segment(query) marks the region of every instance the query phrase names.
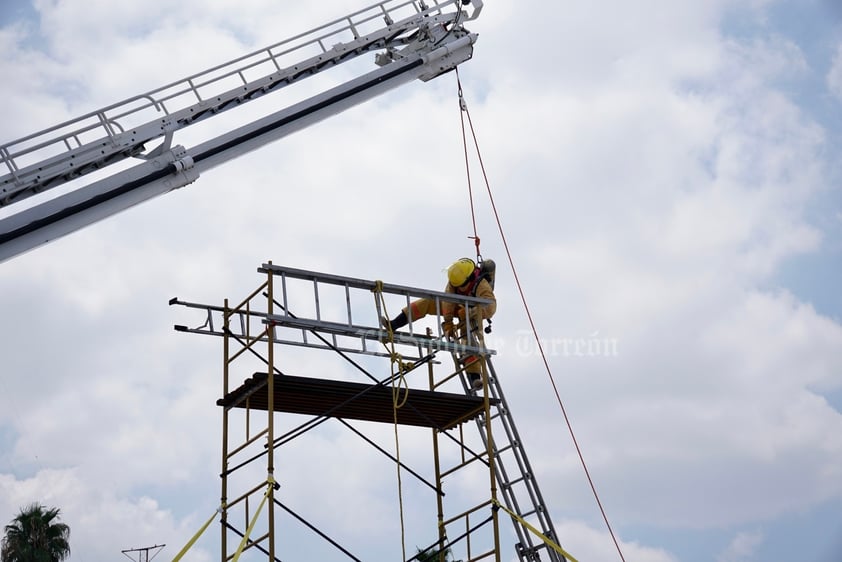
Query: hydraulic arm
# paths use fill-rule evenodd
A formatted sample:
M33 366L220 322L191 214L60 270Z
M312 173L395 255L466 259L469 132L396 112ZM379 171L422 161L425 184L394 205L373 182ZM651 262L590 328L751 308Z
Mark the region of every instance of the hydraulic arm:
M412 80L430 80L471 58L476 35L464 29L463 23L479 16L482 0L384 0L320 27L187 78L20 139L0 146L0 166L8 172L0 178L0 210L11 210L0 222L0 262L152 198L195 181L203 172ZM182 129L374 51L374 69L281 110L188 148L174 143L174 136ZM78 183L83 176L131 158L142 162L49 199L48 191L67 182ZM16 213L11 206L37 194L42 201Z

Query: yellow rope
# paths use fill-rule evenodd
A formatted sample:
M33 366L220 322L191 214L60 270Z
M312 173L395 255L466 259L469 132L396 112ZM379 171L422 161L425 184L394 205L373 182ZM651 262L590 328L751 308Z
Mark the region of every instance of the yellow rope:
M501 504L496 499L492 499L492 503L506 512L543 541L548 546L563 556L571 562L578 562L575 558L546 536L524 519Z
M199 530L188 542L177 555L173 558L173 562L178 562L189 550L201 536L216 516L222 509L221 505L211 516Z
M394 335L390 322L388 322L389 316L382 290L383 282L377 279L374 290L377 295L382 307L384 315L387 321L386 326L388 338L384 345L389 353L392 367L391 373L392 375L393 405L396 409L402 407L408 399L409 393L409 389L408 384L405 378L405 373L407 366L403 361L402 356L395 350ZM399 399L401 386L405 391L403 397Z
M381 304L386 321L386 327L388 334L388 343L383 344L389 352L391 362L393 415L396 456L396 467L398 491L400 521L401 525L401 542L403 559L406 560L405 531L402 494L402 485L400 465L400 450L397 411L407 402L409 395L409 388L405 376L405 367L400 354L395 351L394 334L391 326L383 292L383 282L377 279L374 290ZM404 395L400 398L400 390L402 386L405 390ZM396 377L396 367L398 376Z
M404 513L402 495L402 483L400 465L400 451L398 425L397 411L400 406L397 404L395 391L393 389L393 410L394 428L396 455L396 469L398 490L399 508L401 527L401 541L403 560L406 560L405 534Z

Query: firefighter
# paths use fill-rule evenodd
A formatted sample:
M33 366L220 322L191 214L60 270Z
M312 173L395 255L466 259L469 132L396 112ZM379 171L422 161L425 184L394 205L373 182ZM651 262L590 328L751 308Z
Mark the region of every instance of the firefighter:
M480 328L482 321L491 318L496 310L496 300L493 290L493 269L489 273L486 267L479 267L470 258L461 258L452 264L447 271L448 282L444 292L462 295L474 296L492 301L485 305L476 305L471 307L470 327L473 334L481 337ZM392 320L381 319L384 327L394 331L407 325L411 319L415 321L427 315L436 313L436 300L424 298L413 301ZM442 330L447 337L465 340L467 336L464 307L455 303L442 301L440 306L443 319ZM468 377L471 389L482 389L481 365L479 356L471 355L461 359ZM491 260L486 260L492 268L494 264ZM459 320L458 325L454 323L454 318Z

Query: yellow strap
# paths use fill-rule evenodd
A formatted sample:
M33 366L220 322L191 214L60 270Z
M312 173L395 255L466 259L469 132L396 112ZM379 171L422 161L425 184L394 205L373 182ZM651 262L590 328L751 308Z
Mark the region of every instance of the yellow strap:
M200 529L190 540L177 555L173 558L173 562L178 562L189 550L200 537L209 525L213 520L221 508L215 511L214 513L205 523Z
M270 477L267 482L268 486L263 498L260 503L235 553L232 558L232 562L237 562L244 549L250 535L256 523L258 517L269 496L270 491L274 485L274 480Z
M568 553L557 544L540 532L536 528L519 516L501 504L495 498L492 503L506 512L547 544L551 548L563 556L571 562L578 562L573 556Z

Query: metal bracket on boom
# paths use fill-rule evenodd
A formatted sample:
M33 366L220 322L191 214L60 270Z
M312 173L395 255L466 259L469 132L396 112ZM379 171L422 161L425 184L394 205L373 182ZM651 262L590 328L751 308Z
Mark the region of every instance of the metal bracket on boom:
M145 154L138 154L137 157L143 159L148 160L159 156L171 149L175 129L177 128L171 123L162 128L165 132L163 141L159 146Z

